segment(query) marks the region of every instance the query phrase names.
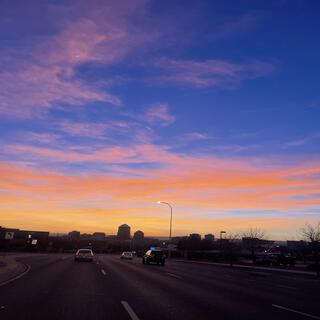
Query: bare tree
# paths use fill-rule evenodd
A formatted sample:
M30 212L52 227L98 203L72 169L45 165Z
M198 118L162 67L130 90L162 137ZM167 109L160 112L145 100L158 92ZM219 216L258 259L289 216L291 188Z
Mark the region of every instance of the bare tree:
M316 223L318 224L313 225L306 223L305 227L301 229L301 233L303 237L306 241L310 243L315 264L316 270L319 277L320 273L320 268L319 264L320 256L320 222Z
M266 236L265 231L261 230L260 228L254 227L248 227L250 228L246 231L242 233L243 240L244 244L251 252L251 256L254 261L255 257L255 252L261 243L261 240L265 240L266 238Z
M223 245L223 249L226 260L229 261L230 265L230 267L232 267L234 262L236 259L239 247L238 245L237 247L237 241L239 238L240 237L236 234L226 234L228 235L224 238Z

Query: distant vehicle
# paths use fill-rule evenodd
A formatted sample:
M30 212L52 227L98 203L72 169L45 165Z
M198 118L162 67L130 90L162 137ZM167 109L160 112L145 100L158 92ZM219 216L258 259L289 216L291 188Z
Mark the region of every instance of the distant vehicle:
M287 266L294 266L296 261L295 257L294 257L289 254L269 253L263 253L265 254L256 255L255 262L255 264L261 265L265 265L280 266L280 265Z
M277 266L281 265L288 266L286 265L293 266L294 266L296 261L296 259L292 256L289 254L272 254L271 257L272 265L276 265Z
M79 249L76 253L74 259L76 261L93 261L94 255L92 250L90 249Z
M133 259L133 255L132 252L123 252L120 257L120 259L124 259L131 260Z
M258 253L260 254L256 254L254 261L255 264L260 265L271 265L272 261L270 255L266 253Z
M152 263L161 264L163 267L165 264L166 257L162 250L156 249L158 250L148 250L145 254L142 259L142 263L144 264L148 264Z

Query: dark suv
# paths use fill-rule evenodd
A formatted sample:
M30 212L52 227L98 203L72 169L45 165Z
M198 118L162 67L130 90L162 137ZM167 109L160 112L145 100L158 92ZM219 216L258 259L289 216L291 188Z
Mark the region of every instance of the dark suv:
M148 264L153 263L160 264L163 266L165 265L165 261L166 257L162 250L148 250L145 254L142 259L142 263L144 264Z

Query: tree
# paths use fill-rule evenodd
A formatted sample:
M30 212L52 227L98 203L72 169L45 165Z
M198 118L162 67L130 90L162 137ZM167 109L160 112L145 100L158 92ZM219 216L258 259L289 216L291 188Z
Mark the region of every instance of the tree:
M313 225L306 223L305 227L301 229L302 236L303 236L306 241L310 243L311 248L316 269L318 276L320 275L320 268L319 264L320 256L320 222L316 223L318 224Z
M236 259L238 253L238 249L237 242L239 237L235 234L227 234L227 236L223 239L223 243L222 247L224 254L226 260L230 263L230 267L233 267L233 264Z
M255 258L255 252L257 248L261 245L261 240L265 240L266 236L265 232L259 228L255 227L249 227L249 229L242 234L243 239L242 239L244 246L248 248L250 250L252 259L254 260Z

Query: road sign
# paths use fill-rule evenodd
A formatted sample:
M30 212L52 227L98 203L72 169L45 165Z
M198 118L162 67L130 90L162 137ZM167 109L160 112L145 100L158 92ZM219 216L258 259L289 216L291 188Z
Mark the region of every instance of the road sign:
M6 232L5 237L6 240L12 240L14 237L14 232Z

